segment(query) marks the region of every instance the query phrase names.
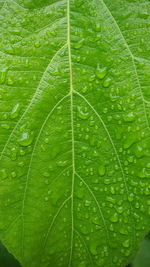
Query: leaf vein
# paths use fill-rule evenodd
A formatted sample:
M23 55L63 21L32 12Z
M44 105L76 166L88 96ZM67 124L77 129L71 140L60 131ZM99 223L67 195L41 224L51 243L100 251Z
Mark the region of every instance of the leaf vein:
M79 238L83 244L88 254L90 260L91 266L92 267L94 267L94 263L92 258L88 247L85 241L77 229L74 228L74 230L77 234Z
M50 232L54 223L60 212L65 205L71 198L71 196L69 196L61 205L54 216L51 223L49 227L44 241L43 248L44 249L46 245L48 238Z
M142 90L140 82L138 75L137 70L135 63L135 59L133 54L123 34L119 25L109 9L104 0L101 0L101 1L106 9L108 13L114 22L119 32L123 42L124 42L125 45L127 49L132 60L133 67L135 74L139 90L140 90L141 98L143 103L144 113L146 121L147 126L150 132L150 127L147 114L146 110L145 103Z
M80 175L76 172L76 174L78 177L84 184L92 196L98 208L100 216L102 219L106 233L107 243L108 248L109 248L109 244L110 242L109 237L109 233L105 219L100 206L97 200L97 199L94 194L91 188L90 187Z
M54 55L50 61L50 62L47 66L39 82L39 85L38 85L36 90L29 104L26 108L26 109L22 115L21 117L16 124L16 125L13 129L7 140L3 149L1 153L1 157L0 157L1 159L3 155L8 144L10 140L13 135L14 131L15 131L22 121L22 120L31 107L34 101L38 94L38 92L44 78L45 73L47 72L50 66L55 58L59 53L61 51L65 48L66 44L66 42Z

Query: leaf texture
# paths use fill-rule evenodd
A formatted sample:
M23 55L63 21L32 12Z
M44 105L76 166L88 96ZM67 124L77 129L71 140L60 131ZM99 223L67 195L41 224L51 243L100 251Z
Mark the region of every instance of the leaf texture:
M0 2L1 43L0 48L0 77L1 99L0 111L1 127L0 147L1 151L0 202L0 238L9 250L21 262L22 266L31 267L96 267L101 266L108 267L125 266L132 258L140 242L149 229L150 203L150 142L149 138L150 122L149 110L150 106L150 37L149 33L150 17L150 3L145 1L131 0L126 1L96 0L62 0L58 1L50 0L6 0Z

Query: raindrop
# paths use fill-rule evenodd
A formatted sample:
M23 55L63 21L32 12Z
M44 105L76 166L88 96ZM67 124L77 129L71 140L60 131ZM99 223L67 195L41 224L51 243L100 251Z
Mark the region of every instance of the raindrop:
M130 246L130 242L128 238L127 240L126 240L122 243L123 247L128 248Z
M114 222L118 222L118 215L119 214L115 213L110 217L110 221L116 223Z
M106 171L105 167L106 166L102 165L98 168L98 172L100 176L104 176L104 175Z
M95 73L97 77L97 78L102 79L106 76L107 72L107 68L105 67L100 68L99 64L98 63L96 71L95 72Z
M66 166L68 162L67 160L60 160L58 161L57 162L57 166L62 167Z
M0 84L3 84L5 82L8 69L7 67L3 66L1 66L0 69Z
M73 47L76 49L80 49L83 45L84 39L82 39L77 43L75 43Z
M18 102L13 108L10 115L10 118L13 119L17 117L18 117L20 109L20 106Z
M125 122L133 122L135 120L135 116L133 112L129 112L129 113L124 115L123 118Z
M29 133L31 132L26 131L25 133L24 131L18 140L18 143L22 146L27 146L31 145L31 144L33 141L33 132Z
M79 106L78 106L77 110L78 108L78 113L77 114L79 118L86 120L88 117L89 119L90 113L88 111L87 107L83 107Z
M108 78L103 82L103 86L106 88L110 86L111 80L112 79Z
M1 178L4 179L8 177L8 175L5 169L1 169Z

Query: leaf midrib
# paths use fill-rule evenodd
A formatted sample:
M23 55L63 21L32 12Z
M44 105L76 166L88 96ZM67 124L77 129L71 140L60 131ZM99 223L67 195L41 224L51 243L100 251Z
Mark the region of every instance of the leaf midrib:
M69 261L68 266L71 267L73 248L74 228L74 214L73 210L74 206L73 200L74 202L74 187L75 169L75 156L74 137L74 122L73 107L74 103L73 102L73 80L72 71L71 46L71 34L70 15L70 0L67 0L67 36L68 50L69 64L70 82L70 97L71 105L70 109L71 115L71 126L72 152L72 180L71 199L71 218L72 222L71 237L71 245Z

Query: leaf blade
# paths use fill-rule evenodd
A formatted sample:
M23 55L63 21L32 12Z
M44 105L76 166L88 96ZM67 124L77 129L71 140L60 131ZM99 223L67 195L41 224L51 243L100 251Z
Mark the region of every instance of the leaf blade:
M2 198L1 211L3 218L1 222L1 236L7 247L14 253L24 266L92 266L120 266L128 261L137 246L136 239L140 239L148 229L148 189L149 140L147 111L144 98L141 92L140 77L132 52L117 22L105 3L111 5L111 1L69 1L53 2L49 5L37 1L36 6L31 1L26 5L16 1L17 18L19 22L20 17L19 12L25 16L25 30L24 35L25 49L16 37L12 50L8 48L7 53L15 49L13 56L5 56L17 60L19 54L27 59L27 55L32 52L41 61L41 55L45 56L43 63L38 65L40 76L31 81L29 76L18 60L12 76L11 69L13 65L9 65L6 83L13 89L18 98L26 107L19 118L11 125L12 133L6 144L3 154L2 173ZM26 92L22 101L22 96L12 81L18 69L23 80L25 73L28 81L24 91L28 90L31 95L29 106L26 100ZM53 33L53 24L51 23L52 34L48 32L48 43L46 31L49 19L56 20L56 29ZM31 73L34 74L35 64L31 56ZM28 34L29 27L28 18L32 18L31 29L31 34ZM15 9L6 7L7 12L13 13ZM34 92L30 92L32 83L34 84ZM41 25L34 23L42 18ZM8 90L9 99L6 98L9 104L11 94ZM49 54L51 61L45 57ZM140 236L134 235L136 230ZM144 222L142 226L140 215ZM3 88L7 87L4 82Z

